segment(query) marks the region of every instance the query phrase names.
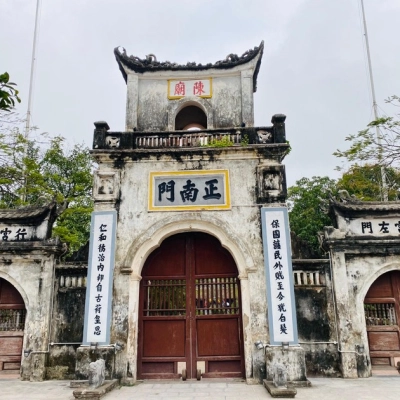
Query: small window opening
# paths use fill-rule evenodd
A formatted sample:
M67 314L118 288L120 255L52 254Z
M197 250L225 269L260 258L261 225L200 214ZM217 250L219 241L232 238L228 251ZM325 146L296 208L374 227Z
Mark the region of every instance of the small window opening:
M177 115L175 119L175 130L198 130L207 129L207 117L203 110L196 106L187 106L180 111Z

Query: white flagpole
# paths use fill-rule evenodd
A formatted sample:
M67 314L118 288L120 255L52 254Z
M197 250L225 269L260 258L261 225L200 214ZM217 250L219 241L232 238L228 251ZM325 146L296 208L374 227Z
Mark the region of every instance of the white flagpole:
M26 122L24 136L25 141L24 148L24 159L27 155L27 143L31 127L30 125L31 121L31 108L33 89L34 74L36 57L36 49L38 29L38 24L40 5L40 0L37 0L34 30L33 43L31 64L30 79L28 99L28 105L26 118ZM21 196L21 200L24 202L26 199L26 187L27 181L25 165L23 168L24 190Z
M361 0L361 5L363 20L364 30L364 34L366 45L367 56L369 71L371 89L373 104L374 115L375 119L378 119L377 103L376 100L374 84L373 76L371 59L369 45L366 20L363 0ZM382 194L383 201L388 201L388 193L385 170L383 166L381 166ZM382 153L381 140L378 127L376 125L376 132L377 140L379 148L378 157L380 164L382 160Z

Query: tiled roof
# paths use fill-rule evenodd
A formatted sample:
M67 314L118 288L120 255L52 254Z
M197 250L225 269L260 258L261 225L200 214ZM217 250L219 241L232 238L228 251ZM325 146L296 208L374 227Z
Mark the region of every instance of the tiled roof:
M203 71L211 69L230 69L248 62L260 55L253 77L254 91L256 91L256 83L264 47L264 43L263 40L259 46L244 52L240 57L236 54L230 54L223 60L218 61L214 63L210 63L203 65L201 63L189 62L186 64L180 64L168 61L159 62L153 54L148 55L143 59L132 55L128 56L124 47L120 52L120 47L114 48L114 53L125 81L128 79L122 65L127 67L137 73L167 71Z
M0 220L9 220L30 219L37 218L47 213L55 208L56 204L55 202L50 203L44 206L30 206L13 209L0 209Z
M335 208L339 210L348 211L400 211L400 201L382 202L375 202L349 201L343 202L335 201L331 201L331 205Z

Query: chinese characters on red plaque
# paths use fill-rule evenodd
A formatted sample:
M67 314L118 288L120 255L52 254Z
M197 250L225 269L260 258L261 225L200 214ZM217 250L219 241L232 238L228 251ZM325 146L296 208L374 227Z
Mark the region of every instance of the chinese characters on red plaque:
M188 80L168 80L168 99L179 99L185 97L193 97L212 98L212 81L211 77L206 79Z
M270 335L271 345L281 345L282 342L287 342L291 344L298 344L296 313L294 293L292 265L291 260L290 239L287 208L282 207L265 207L261 209L263 241L265 269L267 285L268 313Z
M116 215L116 211L92 212L91 231L89 260L88 271L88 280L86 298L84 335L83 344L89 344L92 342L96 342L100 344L109 344L113 275L115 247Z

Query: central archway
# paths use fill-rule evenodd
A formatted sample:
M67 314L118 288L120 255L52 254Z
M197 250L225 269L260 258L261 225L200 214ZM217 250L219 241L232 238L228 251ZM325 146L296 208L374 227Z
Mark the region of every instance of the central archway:
M215 237L201 232L187 232L168 237L161 245L149 255L143 267L139 301L138 379L161 378L199 378L200 374L205 377L244 377L244 361L240 283L238 277L238 270L231 255Z

